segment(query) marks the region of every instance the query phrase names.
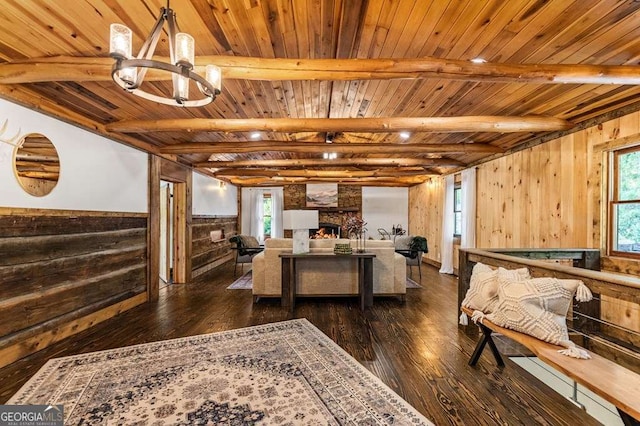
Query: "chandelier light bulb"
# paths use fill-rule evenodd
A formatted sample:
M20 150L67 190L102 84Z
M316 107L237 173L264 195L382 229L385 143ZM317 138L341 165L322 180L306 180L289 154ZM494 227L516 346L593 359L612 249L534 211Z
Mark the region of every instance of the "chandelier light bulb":
M113 57L125 59L131 58L132 44L132 32L127 26L120 24L114 23L110 25L110 55Z
M179 102L183 102L189 98L189 88L190 78L182 76L177 76L176 87L176 100Z
M221 91L221 70L218 66L212 65L207 65L205 69L206 73L206 79L216 90Z
M176 56L175 60L177 65L182 65L187 66L190 68L192 67L195 61L195 43L193 37L186 33L176 33L175 39L176 47Z

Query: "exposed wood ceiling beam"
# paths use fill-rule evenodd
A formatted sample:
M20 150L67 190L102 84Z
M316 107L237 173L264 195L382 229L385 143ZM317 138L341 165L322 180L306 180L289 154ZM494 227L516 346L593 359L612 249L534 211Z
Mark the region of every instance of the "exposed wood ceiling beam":
M240 186L257 186L255 185L268 186L291 184L314 183L324 183L328 182L335 183L343 183L352 185L375 186L410 186L422 183L426 180L427 176L417 176L413 177L392 178L388 177L354 178L317 178L295 177L276 177L272 178L264 177L253 177L229 179L232 184Z
M504 151L502 148L486 144L392 144L370 143L335 143L331 144L321 143L308 143L273 141L259 141L257 142L206 142L184 143L167 146L160 149L163 154L190 154L205 153L212 154L235 153L276 152L312 153L334 152L345 154L415 154L436 153L442 154L463 153L499 153Z
M243 176L282 177L331 178L356 178L379 177L396 177L415 176L436 175L440 174L433 171L417 170L402 168L385 169L366 171L354 169L334 170L309 170L305 169L291 170L269 169L224 169L213 174L217 176L227 177L234 176L238 177Z
M494 116L463 116L461 117L391 117L369 118L281 118L227 119L205 119L197 118L187 119L131 120L122 121L105 125L108 131L124 133L149 133L175 131L200 132L249 132L253 131L284 132L391 132L399 131L422 132L444 132L448 133L467 132L495 132L500 133L523 132L539 132L571 129L573 124L565 120L553 117L529 116L512 117Z
M257 160L211 161L194 163L193 166L197 168L216 168L220 169L241 168L289 168L312 167L331 167L354 166L397 167L406 166L429 167L462 167L466 164L457 160L442 158L427 159L421 158L339 158L334 160L312 159ZM327 151L332 150L328 146Z
M440 78L469 81L542 84L603 84L640 85L640 73L635 65L624 66L573 64L540 64L474 63L467 61L426 57L418 59L389 58L385 59L285 59L227 56L203 56L196 58L196 72L203 72L205 64L214 64L221 67L224 79L265 80L269 81L292 80L371 80ZM111 81L111 69L114 59L108 58L58 56L58 57L32 59L0 64L0 84L13 84L56 81ZM166 80L166 74L149 71L146 77L148 81ZM169 58L155 58L167 62Z

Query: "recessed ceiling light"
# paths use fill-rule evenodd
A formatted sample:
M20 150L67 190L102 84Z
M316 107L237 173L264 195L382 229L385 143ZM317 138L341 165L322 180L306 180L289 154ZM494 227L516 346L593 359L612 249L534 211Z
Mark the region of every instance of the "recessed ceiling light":
M409 132L403 131L405 132L400 132L400 134L399 134L401 138L406 139L407 139L411 136Z
M486 63L487 61L485 59L478 57L471 59L471 62L474 63L478 64L482 63Z
M333 160L337 158L337 153L333 152L329 153L325 152L324 154L323 152L323 159Z
M254 132L252 133L251 134L251 138L254 139L259 139L261 136L260 132Z

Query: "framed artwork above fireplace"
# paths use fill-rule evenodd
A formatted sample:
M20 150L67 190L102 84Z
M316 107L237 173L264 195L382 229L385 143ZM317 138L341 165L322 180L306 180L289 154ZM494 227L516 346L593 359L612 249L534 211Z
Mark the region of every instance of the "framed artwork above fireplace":
M338 207L338 186L336 182L335 184L306 184L306 207Z

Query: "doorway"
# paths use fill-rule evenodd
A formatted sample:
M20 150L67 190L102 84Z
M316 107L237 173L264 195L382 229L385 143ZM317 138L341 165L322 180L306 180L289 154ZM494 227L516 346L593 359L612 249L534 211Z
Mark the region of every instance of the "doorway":
M160 287L172 284L174 279L174 230L174 207L173 196L174 186L172 182L161 180L160 183L160 239L159 243L160 251L160 266L159 270L160 282Z

